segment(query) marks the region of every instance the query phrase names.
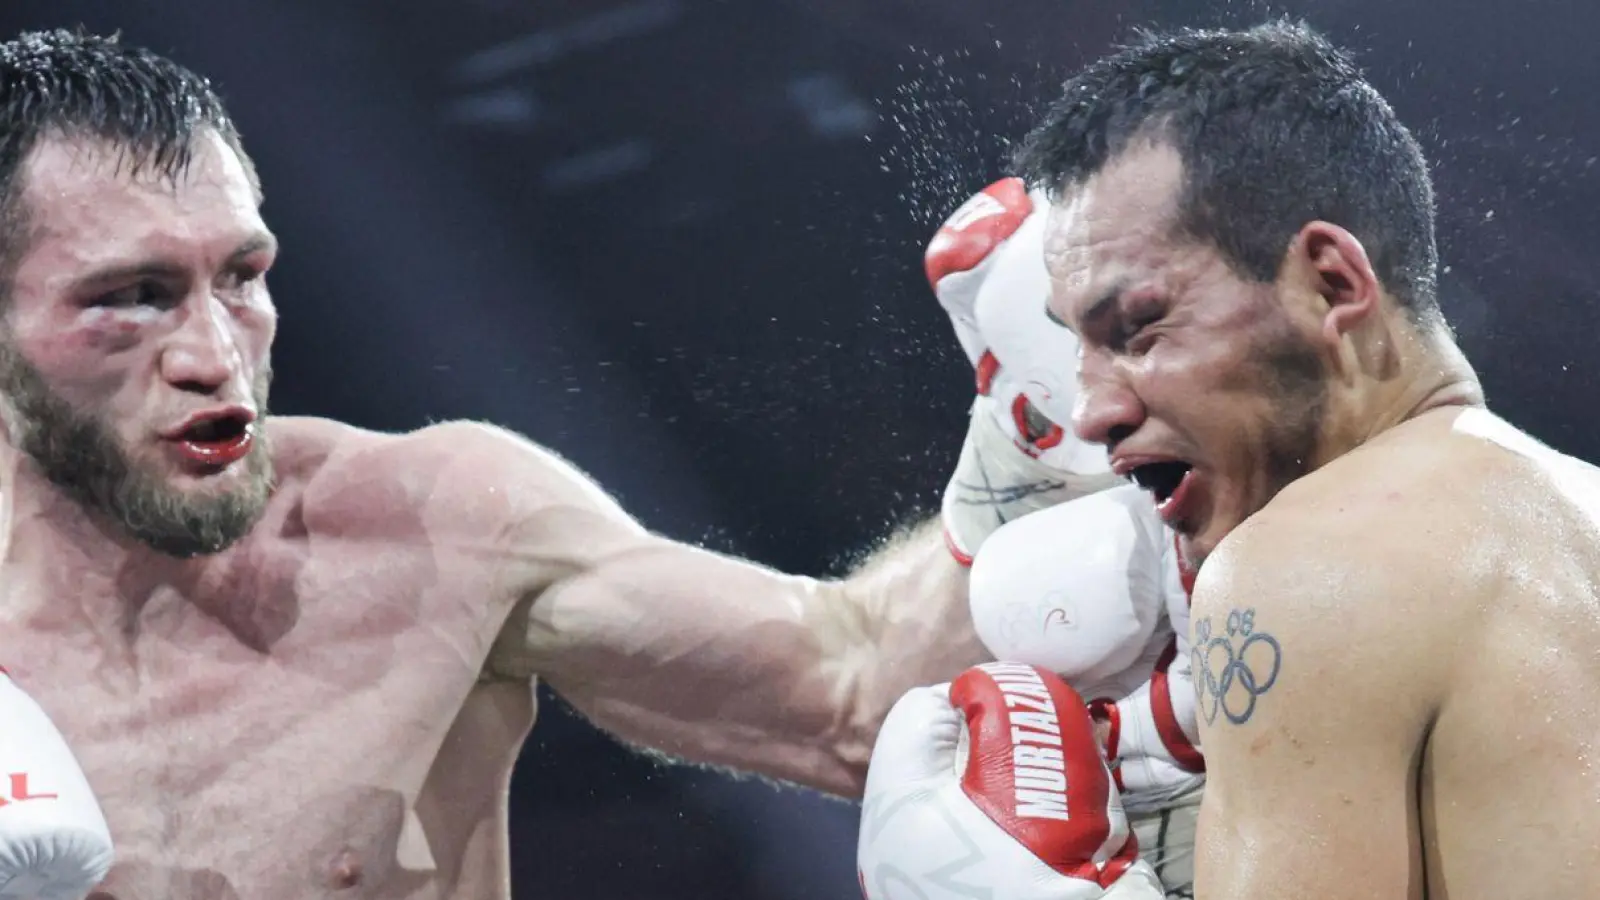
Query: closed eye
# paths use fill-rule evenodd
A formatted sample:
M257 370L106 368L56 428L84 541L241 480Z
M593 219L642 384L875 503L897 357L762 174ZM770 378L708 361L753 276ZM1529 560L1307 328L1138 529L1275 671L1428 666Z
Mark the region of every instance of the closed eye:
M1125 351L1133 355L1143 355L1154 345L1162 333L1162 329L1158 327L1167 315L1169 307L1164 297L1158 294L1139 291L1123 297L1120 319L1119 337Z
M1117 343L1122 351L1135 355L1147 353L1160 334L1152 327L1159 323L1160 316L1151 315L1128 321L1119 331Z

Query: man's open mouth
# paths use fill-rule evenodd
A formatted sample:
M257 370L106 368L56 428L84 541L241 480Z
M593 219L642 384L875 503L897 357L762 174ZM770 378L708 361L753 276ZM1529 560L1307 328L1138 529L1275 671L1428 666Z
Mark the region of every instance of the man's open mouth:
M1193 470L1193 465L1182 461L1166 461L1149 463L1134 467L1129 474L1138 486L1154 495L1159 502L1164 502L1171 498L1182 484L1185 478Z

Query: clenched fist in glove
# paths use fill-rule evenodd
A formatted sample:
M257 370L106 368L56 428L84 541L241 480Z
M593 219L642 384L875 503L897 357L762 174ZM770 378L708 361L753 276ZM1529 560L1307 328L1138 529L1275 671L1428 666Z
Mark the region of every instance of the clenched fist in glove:
M1196 745L1198 730L1188 644L1188 595L1172 535L1158 518L1152 498L1137 486L1127 485L1070 501L1011 522L989 537L973 564L968 599L976 632L995 659L1036 666L1058 674L1090 701L1091 714L1099 721L1104 749L1144 859L1153 865L1174 896L1190 896L1194 831L1204 780L1204 761Z
M0 670L0 773L5 776L6 798L0 805L0 898L23 900L81 900L106 877L113 860L112 843L105 819L86 779L67 744L43 710Z
M1048 278L1044 264L1043 235L1047 206L1040 195L1030 195L1020 179L1009 178L994 183L962 205L938 230L925 252L926 274L976 372L976 395L962 452L944 497L942 511L948 544L959 562L969 563L986 537L999 526L1028 513L1123 482L1110 473L1104 449L1078 441L1067 427L1076 393L1078 342L1069 330L1047 319Z
M1162 885L1138 853L1083 701L1059 678L1043 670L1017 664L993 663L969 669L948 685L912 690L895 705L884 723L870 760L858 846L858 867L866 900L935 900L989 896L996 900L1161 900Z

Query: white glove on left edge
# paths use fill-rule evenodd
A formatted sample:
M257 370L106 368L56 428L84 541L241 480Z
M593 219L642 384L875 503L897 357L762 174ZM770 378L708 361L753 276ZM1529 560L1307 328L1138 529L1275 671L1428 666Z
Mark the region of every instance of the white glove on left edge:
M0 898L24 900L80 900L104 880L114 860L113 846L107 823L94 795L69 746L41 707L0 669L0 784L4 802L0 804Z

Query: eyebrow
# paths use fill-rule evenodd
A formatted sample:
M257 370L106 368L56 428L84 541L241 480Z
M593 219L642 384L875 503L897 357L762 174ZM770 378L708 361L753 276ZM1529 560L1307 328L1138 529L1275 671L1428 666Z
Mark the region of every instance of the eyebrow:
M1112 314L1119 300L1129 287L1125 281L1119 281L1103 291L1087 308L1080 317L1083 331L1088 331L1097 322ZM1071 327L1047 308L1047 315L1053 321L1065 327Z
M180 278L186 274L188 267L165 261L146 261L134 263L114 265L95 270L73 281L73 287L79 289L95 285L127 280ZM247 256L265 251L276 252L278 245L276 238L268 232L257 232L238 245L228 257L228 262L236 262Z
M1119 282L1101 293L1099 297L1085 310L1081 318L1086 323L1103 318L1110 313L1115 305L1126 289L1126 284Z

